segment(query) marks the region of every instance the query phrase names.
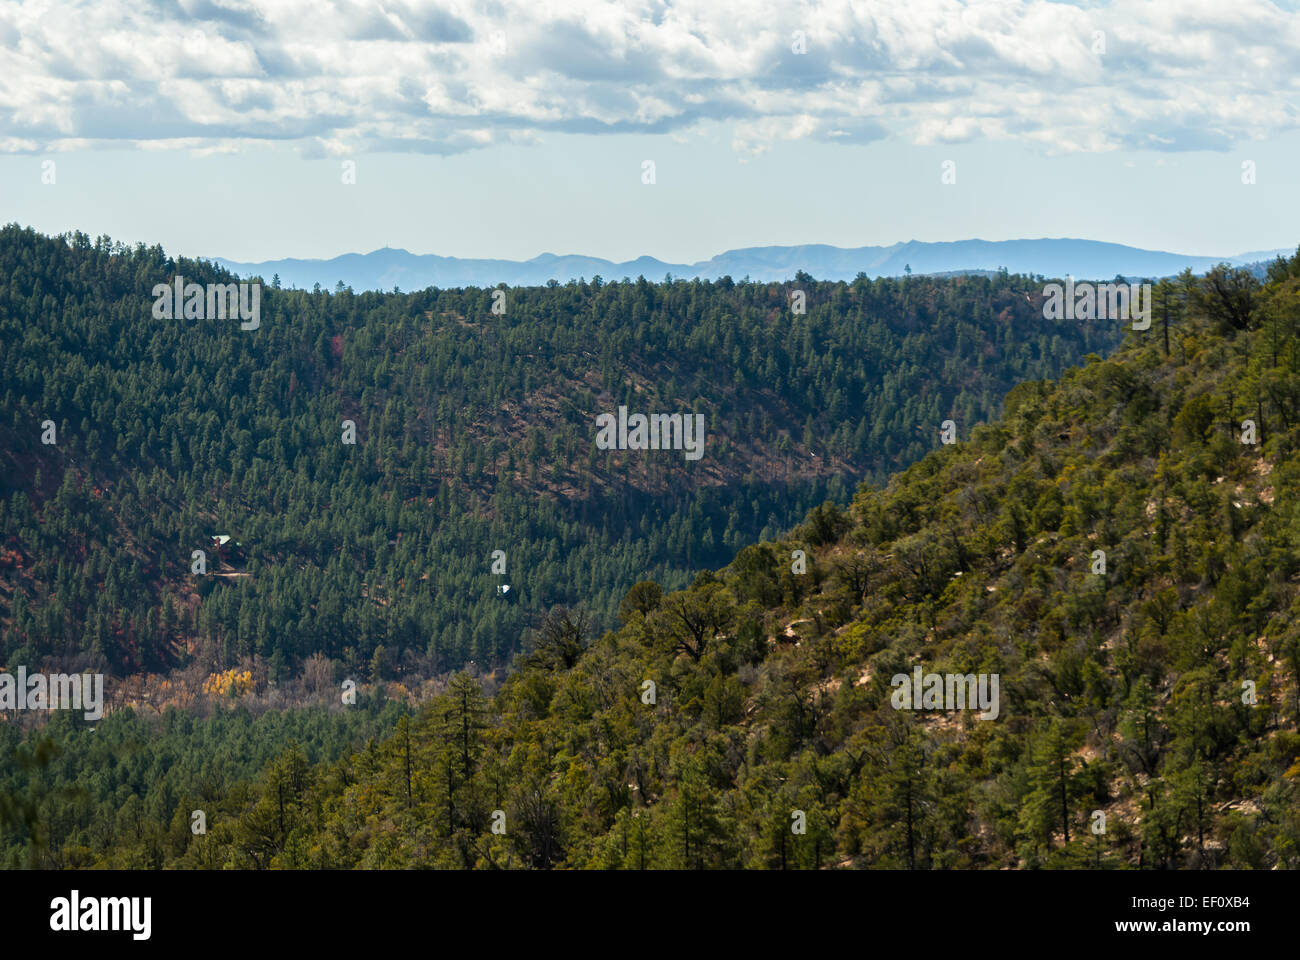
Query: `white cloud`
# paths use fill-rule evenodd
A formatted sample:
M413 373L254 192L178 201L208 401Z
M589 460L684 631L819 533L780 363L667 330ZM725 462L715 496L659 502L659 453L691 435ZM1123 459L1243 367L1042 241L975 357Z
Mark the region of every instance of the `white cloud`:
M1171 150L1215 148L1296 128L1300 16L1263 0L1121 0L1105 7L1027 0L829 0L798 5L754 0L629 0L453 0L449 2L316 0L12 0L0 7L0 152L58 150L75 141L222 151L248 141L292 141L309 153L388 149L451 154L503 142L528 142L551 131L683 133L705 120L731 124L735 149L751 156L784 139L810 137L850 144L892 135L920 145L1013 138L1059 153L1138 147ZM802 31L807 53L792 52L794 31ZM1096 32L1104 34L1105 53L1093 52Z

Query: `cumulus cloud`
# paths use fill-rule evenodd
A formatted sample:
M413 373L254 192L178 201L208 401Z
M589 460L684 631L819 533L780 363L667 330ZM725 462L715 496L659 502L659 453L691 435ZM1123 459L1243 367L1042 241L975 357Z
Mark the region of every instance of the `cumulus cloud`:
M377 150L454 154L504 142L532 142L550 132L683 134L706 122L728 125L736 151L756 155L785 140L804 138L851 144L893 137L918 144L1020 139L1050 152L1221 149L1241 140L1274 136L1297 125L1297 68L1300 64L1300 16L1263 0L1119 0L1104 7L1033 0L813 0L799 5L752 0L466 0L11 0L0 7L0 152L59 151L76 142L223 152L251 142L290 142L311 155Z

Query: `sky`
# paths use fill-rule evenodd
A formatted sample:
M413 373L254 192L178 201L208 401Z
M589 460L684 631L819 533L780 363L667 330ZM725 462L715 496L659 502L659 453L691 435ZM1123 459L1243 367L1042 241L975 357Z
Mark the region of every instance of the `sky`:
M1074 4L1025 0L767 3L725 0L621 2L332 2L328 0L95 0L91 3L11 0L0 6L0 218L54 233L77 229L127 242L161 243L172 253L247 261L368 251L385 245L450 256L526 259L545 252L692 263L734 247L808 242L855 246L922 240L1079 237L1198 255L1231 255L1300 244L1300 17L1293 3L1187 0Z

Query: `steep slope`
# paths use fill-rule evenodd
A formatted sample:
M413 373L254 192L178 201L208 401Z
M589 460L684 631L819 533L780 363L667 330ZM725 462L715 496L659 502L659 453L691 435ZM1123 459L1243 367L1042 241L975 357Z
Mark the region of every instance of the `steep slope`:
M217 799L212 832L162 859L177 866L482 867L1237 867L1300 867L1300 515L1290 495L1300 475L1300 257L1271 267L1267 286L1235 288L1220 274L1199 283L1172 329L1134 334L1113 360L1093 357L1055 382L1027 382L1010 391L1002 420L926 457L879 488L863 486L847 511L823 505L788 539L744 548L728 567L667 595L651 582L634 586L621 605L624 627L587 644L581 622L556 616L491 701L468 673L393 736L333 765L311 768L296 750L281 755L251 792L240 785ZM990 717L923 699L915 710L897 696L916 671L999 678ZM161 844L165 823L115 842L100 863L130 863Z
M262 692L319 652L353 675L414 681L463 666L506 664L524 632L553 604L584 602L599 624L610 625L620 597L639 578L682 587L700 567L721 565L745 544L779 533L828 496L846 502L853 483L912 462L936 444L939 421L953 417L964 427L995 415L1002 395L1018 379L1053 375L1091 350L1109 351L1120 339L1118 323L1044 325L1041 288L1022 276L835 283L601 283L360 295L261 288L260 323L154 316L156 283L231 281L211 265L77 235L53 239L11 226L0 233L0 595L0 665L100 666L118 676L191 667L249 669ZM705 424L703 454L598 450L595 418L625 406L633 413L698 414ZM505 574L492 570L497 550L505 554ZM195 551L204 551L207 572L196 572Z

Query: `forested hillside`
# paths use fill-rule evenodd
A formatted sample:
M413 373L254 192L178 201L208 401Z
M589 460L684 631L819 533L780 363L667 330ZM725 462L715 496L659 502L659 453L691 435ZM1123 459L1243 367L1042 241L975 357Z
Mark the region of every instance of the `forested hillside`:
M1040 283L1016 276L776 284L593 280L539 288L370 293L262 289L260 325L245 331L237 320L157 319L152 289L179 276L202 285L236 279L206 264L77 234L55 239L9 225L0 238L0 665L96 667L120 677L195 668L198 676L248 666L259 689L300 674L305 658L322 653L341 672L376 680L443 674L472 660L485 669L506 663L546 609L582 604L598 626L611 626L620 597L639 579L681 588L700 568L723 565L744 545L780 534L825 498L844 503L861 479L880 479L937 446L940 421L954 419L961 434L997 413L1001 398L1016 381L1053 376L1091 351L1109 352L1123 334L1119 323L1044 323ZM634 411L705 415L704 457L597 450L594 419L623 405ZM196 549L207 554L207 573L192 572ZM496 550L505 553L506 574L491 571ZM355 424L355 446L344 443L344 420Z
M1272 265L1265 286L1226 269L1187 286L1185 304L1168 285L1156 293L1169 311L1109 360L1094 356L1056 381L1028 381L1009 392L1002 419L928 455L881 487L865 483L846 509L823 504L787 537L743 548L723 570L702 572L681 592L643 581L622 597L619 629L596 637L574 616L552 616L494 697L466 672L391 735L332 763L312 764L300 748L287 748L253 781L206 785L207 835L186 834L184 803L104 834L92 804L50 799L32 818L52 825L42 863L75 849L79 864L192 867L767 868L1300 867L1300 514L1290 496L1300 478L1300 257ZM893 678L916 670L1000 677L997 717L980 718L969 710L897 708ZM68 748L88 735L74 717L53 733Z

